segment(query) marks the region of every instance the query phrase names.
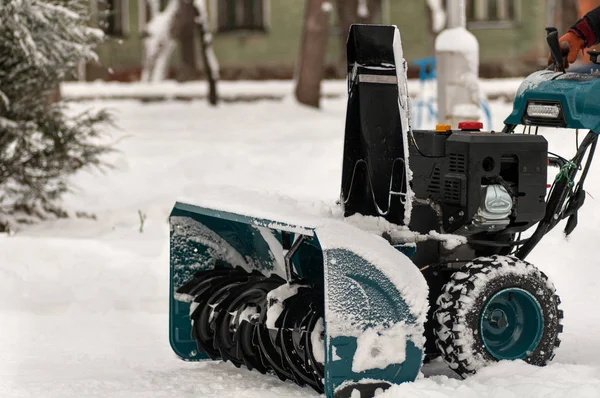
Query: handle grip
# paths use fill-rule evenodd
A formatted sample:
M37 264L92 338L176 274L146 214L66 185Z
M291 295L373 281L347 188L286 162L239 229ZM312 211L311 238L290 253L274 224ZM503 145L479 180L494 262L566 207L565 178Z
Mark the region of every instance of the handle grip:
M558 35L558 30L553 27L547 27L546 30L547 33L546 40L555 63L555 68L557 71L564 72L565 70L564 65L564 61L562 53L560 46Z

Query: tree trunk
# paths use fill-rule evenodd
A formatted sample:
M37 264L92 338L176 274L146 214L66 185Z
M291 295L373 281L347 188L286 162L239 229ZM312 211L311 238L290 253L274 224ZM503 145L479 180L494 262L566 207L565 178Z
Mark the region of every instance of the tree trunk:
M61 101L62 97L60 85L57 85L53 90L48 93L47 100L47 104L50 105L54 104Z
M424 2L424 5L427 17L426 19L428 30L429 47L430 51L429 51L432 55L435 51L435 39L437 35L434 24L434 17L433 12L427 2Z
M324 75L324 71L327 48L327 43L329 32L329 10L326 8L324 0L307 0L306 5L304 26L301 44L301 51L298 69L298 76L296 84L295 96L299 103L318 108L320 105L320 86Z
M212 44L212 36L208 24L208 15L205 0L195 0L194 3L198 13L198 17L196 19L196 25L198 30L198 34L200 38L201 51L204 67L209 85L209 103L212 105L217 105L218 101L217 86L217 82L219 78L219 66Z
M346 75L346 44L350 29L352 24L371 24L377 22L376 18L381 12L380 8L381 0L336 0L337 17L340 30L341 50L340 66L342 75Z
M187 81L194 80L198 74L196 39L195 35L196 31L195 20L198 16L198 12L191 0L180 0L179 8L175 16L174 24L172 32L179 43L181 54L181 69L178 74L178 81Z

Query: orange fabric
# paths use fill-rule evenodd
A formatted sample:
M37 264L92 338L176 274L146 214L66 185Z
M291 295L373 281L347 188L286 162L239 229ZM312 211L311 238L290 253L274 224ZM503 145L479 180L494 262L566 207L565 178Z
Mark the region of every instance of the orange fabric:
M600 0L579 0L578 2L578 6L579 18L583 18L588 12L600 6ZM581 60L584 64L588 64L592 62L587 58L589 57L582 57ZM591 47L589 48L593 48L595 47Z
M568 32L559 39L559 42L561 46L561 50L564 58L564 68L567 69L570 64L574 63L577 59L578 54L584 50L585 44L584 40L572 32ZM553 64L553 59L551 55L549 55L548 60L548 65Z

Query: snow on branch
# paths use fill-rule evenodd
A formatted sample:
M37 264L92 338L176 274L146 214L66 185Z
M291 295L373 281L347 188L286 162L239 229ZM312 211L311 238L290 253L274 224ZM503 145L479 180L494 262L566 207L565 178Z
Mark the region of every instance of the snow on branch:
M194 0L194 4L199 13L197 18L197 22L200 26L203 33L202 41L203 43L203 48L207 58L208 66L214 79L218 81L220 74L220 67L216 56L213 49L212 40L212 35L208 23L208 14L206 4L206 0Z
M358 0L358 4L357 13L358 17L365 19L369 18L369 10L367 2L367 0Z
M440 32L446 25L446 13L443 4L443 0L427 0L427 4L431 12L432 16L432 23L433 31L436 33Z
M169 63L171 55L175 48L176 42L171 34L172 28L179 5L179 0L170 0L164 11L153 14L151 19L146 26L144 43L145 49L144 63L141 81L154 82L164 80L167 76ZM158 0L147 0L151 9L158 10Z
M160 13L160 0L145 0L148 5L150 12L149 19L153 18Z
M86 60L96 59L96 55L93 50L95 46L104 36L102 31L88 27L81 16L87 14L83 9L81 2L76 0L65 0L60 2L24 0L8 0L0 8L0 25L4 32L13 32L12 39L18 44L18 48L27 61L32 64L38 66L58 64L76 53ZM3 52L0 56L0 62L10 55Z
M64 212L60 209L59 198L69 190L69 176L84 166L102 165L101 155L109 151L108 147L97 144L100 131L97 126L109 121L109 115L104 111L73 116L67 116L65 105L51 96L67 78L76 76L77 67L80 63L97 59L94 49L102 40L104 35L100 30L89 27L89 2L85 0L3 0L0 4L0 206L0 232L11 228L10 224L45 218L51 215L61 216Z

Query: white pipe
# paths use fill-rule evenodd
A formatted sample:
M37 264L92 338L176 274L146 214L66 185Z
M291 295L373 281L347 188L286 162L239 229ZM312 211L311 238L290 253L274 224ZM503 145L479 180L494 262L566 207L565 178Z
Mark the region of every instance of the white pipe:
M466 0L448 0L448 8L447 6L448 19L447 28L450 29L459 27L466 28Z
M449 0L448 15L448 27L437 36L435 44L436 58L438 121L438 123L449 124L455 129L460 121L480 119L478 70L479 66L479 47L476 37L466 29L466 5L465 0Z

